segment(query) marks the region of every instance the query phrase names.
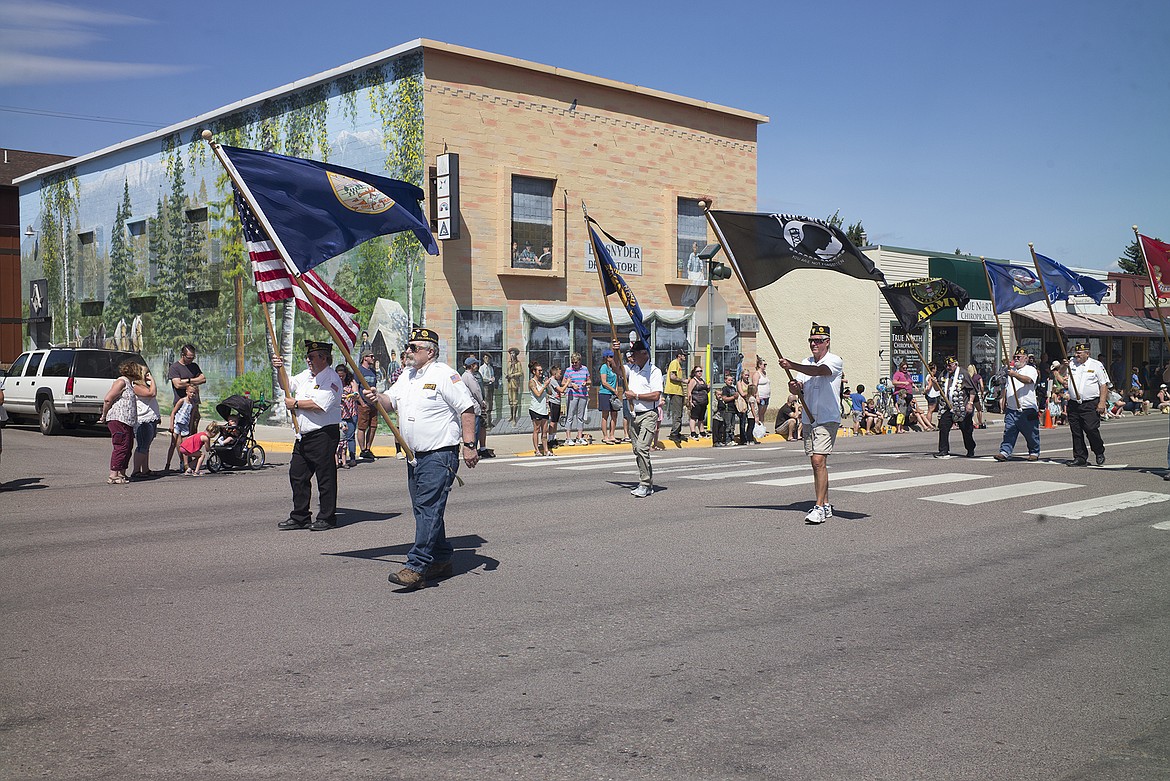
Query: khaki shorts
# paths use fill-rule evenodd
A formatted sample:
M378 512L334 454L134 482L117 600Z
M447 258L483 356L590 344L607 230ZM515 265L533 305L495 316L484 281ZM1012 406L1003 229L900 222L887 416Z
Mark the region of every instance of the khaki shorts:
M805 425L803 441L806 455L831 455L840 423L826 423L828 424Z
M364 404L358 404L357 429L361 431L365 431L373 425L377 426L377 415L374 407Z

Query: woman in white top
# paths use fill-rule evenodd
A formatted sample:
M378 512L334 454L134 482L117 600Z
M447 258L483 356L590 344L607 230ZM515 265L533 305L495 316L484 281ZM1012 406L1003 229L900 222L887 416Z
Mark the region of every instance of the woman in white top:
M549 400L551 392L549 386L553 379L545 377L543 368L540 363L533 361L529 366L531 377L529 383L531 398L529 406L529 411L533 426L533 434L534 456L549 456L553 455L548 446Z
M135 431L136 448L133 457L133 466L132 477L148 477L152 475L149 465L149 451L156 434L161 415L157 399L157 386L149 369L144 365L136 364L137 370L133 386L136 402L138 425Z
M124 484L129 482L126 471L130 461L134 440L134 430L137 425L137 410L132 381L138 372L136 361L126 360L118 367L119 375L104 398L102 410L98 422L106 424L111 433L112 451L108 484Z
M770 380L766 372L766 362L761 357L757 356L756 363L756 368L752 380L757 389L758 411L758 417L757 422L763 423L769 403L771 394L770 387Z

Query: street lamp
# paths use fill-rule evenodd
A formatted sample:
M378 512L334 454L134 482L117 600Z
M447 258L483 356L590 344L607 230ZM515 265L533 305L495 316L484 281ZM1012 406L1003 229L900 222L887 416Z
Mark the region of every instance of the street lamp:
M64 219L60 224L61 236L60 248L61 252L61 286L64 305L64 343L69 344L71 339L70 334L68 273L68 258L66 242L66 233ZM39 232L29 225L24 233L25 237L33 237Z

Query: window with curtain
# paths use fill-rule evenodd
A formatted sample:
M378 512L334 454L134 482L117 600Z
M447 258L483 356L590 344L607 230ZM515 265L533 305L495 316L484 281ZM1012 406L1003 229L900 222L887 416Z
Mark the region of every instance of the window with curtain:
M701 282L705 280L705 263L698 258L698 252L706 245L707 228L706 219L697 199L677 198L677 255L676 278Z

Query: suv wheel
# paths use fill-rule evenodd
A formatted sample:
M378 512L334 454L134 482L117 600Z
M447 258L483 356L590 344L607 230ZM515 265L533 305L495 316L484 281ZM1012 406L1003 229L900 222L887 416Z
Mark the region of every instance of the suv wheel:
M60 429L60 422L53 408L52 400L46 400L41 403L39 410L39 427L42 434L48 436L56 435Z

